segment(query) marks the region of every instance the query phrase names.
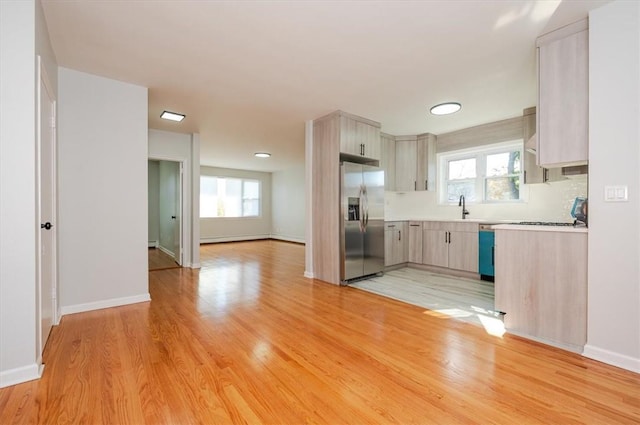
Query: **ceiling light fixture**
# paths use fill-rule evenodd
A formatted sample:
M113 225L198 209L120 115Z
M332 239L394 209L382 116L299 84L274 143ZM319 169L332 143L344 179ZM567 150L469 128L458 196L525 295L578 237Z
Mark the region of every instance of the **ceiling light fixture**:
M183 114L176 113L164 110L160 117L164 119L173 121L177 122L181 122L186 116Z
M256 157L263 158L267 158L271 156L271 154L266 152L257 152L253 155Z
M448 102L440 104L433 106L430 110L431 114L436 115L444 115L451 114L457 112L461 109L461 104L456 102Z

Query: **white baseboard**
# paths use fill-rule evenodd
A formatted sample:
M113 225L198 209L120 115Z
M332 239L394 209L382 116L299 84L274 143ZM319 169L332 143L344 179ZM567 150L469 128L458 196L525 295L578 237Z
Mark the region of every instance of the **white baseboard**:
M281 235L271 234L269 238L279 240L290 242L305 244L305 240L303 238L291 237L283 235Z
M68 306L63 306L61 309L61 314L65 315L89 311L120 306L143 302L147 302L151 300L149 293L143 294L127 297L117 298L87 303Z
M159 244L159 242L157 241L149 241L148 243L148 247L151 248L158 248Z
M33 364L0 372L0 388L6 387L37 379L41 377L41 366L33 362Z
M640 373L640 359L628 356L593 346L587 344L584 349L583 356L611 365L625 369L633 372Z
M223 237L203 238L199 239L201 244L210 243L229 242L254 240L269 239L271 235L249 235L247 236L233 236Z
M309 278L313 279L314 278L314 274L312 272L306 271L304 272L304 276L305 278Z
M201 268L201 264L199 263L192 263L190 266L190 268L194 269L198 269Z

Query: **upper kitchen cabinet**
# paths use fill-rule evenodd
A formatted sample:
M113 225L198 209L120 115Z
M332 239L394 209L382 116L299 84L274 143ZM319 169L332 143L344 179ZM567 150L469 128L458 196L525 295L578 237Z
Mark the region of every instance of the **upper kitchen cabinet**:
M436 190L436 136L430 133L426 133L417 136L417 168L416 170L417 190Z
M436 184L436 136L430 133L427 133L415 136L400 136L396 137L396 191L412 191L435 190Z
M538 63L538 89L537 138L537 161L539 166L551 168L564 166L585 164L588 160L588 20L582 20L542 36L537 39Z
M360 157L372 160L381 160L381 152L380 123L340 111L333 112L339 119L339 127L340 153L350 155L354 157Z
M396 190L395 176L396 172L396 148L395 137L384 133L380 133L381 145L381 152L380 167L385 171L385 190L390 191Z
M416 177L417 163L416 159L417 151L417 136L397 136L395 139L395 158L396 162L395 169L395 191L412 191L416 190Z
M564 179L561 168L555 168L549 169L541 167L537 165L536 145L536 107L532 107L523 110L523 137L525 148L523 154L524 184L528 184L545 183Z

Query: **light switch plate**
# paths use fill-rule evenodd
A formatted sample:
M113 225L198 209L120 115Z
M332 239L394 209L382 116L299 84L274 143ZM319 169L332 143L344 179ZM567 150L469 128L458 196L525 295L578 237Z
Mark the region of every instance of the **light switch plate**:
M628 185L617 185L615 186L604 186L604 198L605 202L628 202Z

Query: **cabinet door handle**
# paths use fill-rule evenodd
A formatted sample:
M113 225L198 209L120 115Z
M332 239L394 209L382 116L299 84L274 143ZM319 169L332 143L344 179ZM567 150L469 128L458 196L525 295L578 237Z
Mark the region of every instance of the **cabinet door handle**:
M401 230L399 230L398 233L399 237L398 238L399 241L401 241Z
M417 190L417 181L414 181L414 191Z
M425 180L425 190L428 190L428 180Z
M448 232L445 232L445 243L448 243Z

